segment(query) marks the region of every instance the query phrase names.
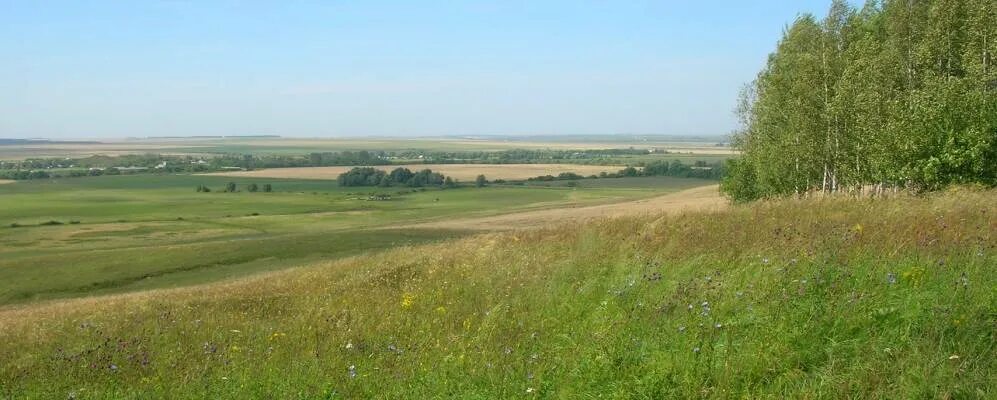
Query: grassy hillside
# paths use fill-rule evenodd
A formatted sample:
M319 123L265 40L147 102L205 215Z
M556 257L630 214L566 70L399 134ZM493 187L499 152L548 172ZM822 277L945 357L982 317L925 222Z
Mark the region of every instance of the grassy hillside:
M739 207L721 213L622 219L530 232L490 234L342 260L231 283L7 308L0 316L0 397L23 398L514 398L701 398L991 398L996 395L995 364L997 233L997 192L960 191L915 198L790 200Z
M409 188L342 188L329 181L285 179L251 179L189 175L133 175L26 181L0 186L0 304L17 303L202 283L408 244L418 244L465 234L457 230L387 230L379 229L430 220L462 218L574 205L597 204L650 197L710 183L702 180L665 177L593 180L593 185L575 188L520 187L516 186L413 191ZM250 183L274 185L274 193L249 193L243 189ZM367 201L367 192L391 193L391 201ZM242 193L221 193L228 181L237 182ZM197 184L215 188L211 193L195 193ZM604 187L595 181L618 181ZM61 224L45 225L50 220Z

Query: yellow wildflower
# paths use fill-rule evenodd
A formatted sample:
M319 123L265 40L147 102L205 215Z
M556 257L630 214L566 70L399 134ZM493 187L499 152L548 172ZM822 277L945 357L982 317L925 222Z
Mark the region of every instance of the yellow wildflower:
M405 309L411 308L414 303L414 295L413 295L409 293L406 293L402 295L401 306L404 310Z

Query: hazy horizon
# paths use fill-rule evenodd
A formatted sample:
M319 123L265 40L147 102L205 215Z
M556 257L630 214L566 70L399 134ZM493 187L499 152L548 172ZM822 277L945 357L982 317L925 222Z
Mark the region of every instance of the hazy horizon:
M604 5L588 3L502 4L317 4L289 6L233 2L195 3L179 1L136 4L52 2L10 4L0 19L0 89L9 95L0 97L0 137L64 139L170 136L280 135L286 137L439 137L443 136L660 135L724 137L737 125L732 111L739 89L757 74L785 26L803 11L823 15L826 1L799 2L722 2L705 5L637 3Z

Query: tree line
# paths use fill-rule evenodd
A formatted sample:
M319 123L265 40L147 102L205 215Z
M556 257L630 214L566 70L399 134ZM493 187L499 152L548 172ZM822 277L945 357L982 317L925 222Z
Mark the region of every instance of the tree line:
M546 175L530 178L526 181L549 181L606 178L641 177L662 176L668 176L686 178L713 179L719 179L724 176L725 167L724 162L716 162L710 163L700 160L691 165L685 164L678 160L667 161L657 160L652 162L640 164L636 166L628 166L616 172L602 172L597 175L584 176L573 172L563 172L556 176Z
M732 143L743 152L740 158L729 162L721 190L737 201L813 191L832 192L846 190L883 189L933 190L955 183L997 184L997 64L997 4L992 0L898 0L870 1L857 10L842 0L834 0L824 19L802 14L788 27L760 74L743 90L737 110L742 126L733 136Z
M245 190L252 193L259 192L269 193L274 191L273 190L272 184L267 183L262 185L258 185L255 183L251 183L245 186ZM235 182L228 182L225 187L224 192L231 193L240 192ZM211 188L205 185L198 185L196 188L196 192L202 193L208 193L213 192Z
M338 185L343 187L360 186L378 186L382 187L399 186L417 187L432 186L440 186L451 187L456 186L456 182L448 176L435 172L430 169L425 169L417 172L413 172L407 168L399 167L389 172L371 167L356 167L339 175L337 179Z
M620 158L652 154L668 154L663 150L630 149L598 149L570 150L538 149L534 150L514 149L498 151L422 151L418 150L394 151L365 151L317 152L300 155L277 155L225 154L209 156L142 154L111 156L102 155L74 158L36 158L18 161L0 161L0 179L21 180L129 174L214 172L237 169L249 170L268 168L337 166L385 166L396 162L417 160L421 163L483 163L506 164L555 163L604 164L618 163Z

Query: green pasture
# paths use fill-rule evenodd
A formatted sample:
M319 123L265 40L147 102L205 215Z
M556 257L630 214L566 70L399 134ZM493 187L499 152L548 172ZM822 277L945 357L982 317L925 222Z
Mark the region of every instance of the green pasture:
M466 232L419 229L391 229L396 226L445 218L465 218L529 210L620 201L640 198L710 183L693 179L664 178L591 180L574 189L555 182L550 187L498 185L481 188L343 188L328 180L238 178L196 175L126 175L25 181L0 186L0 304L202 283L269 270L291 267L308 261L341 257L408 244L422 243L458 236ZM247 192L250 183L272 185L274 193ZM369 201L370 193L391 194L390 200ZM224 193L227 182L235 182L240 192ZM195 192L197 185L209 186L212 193Z

